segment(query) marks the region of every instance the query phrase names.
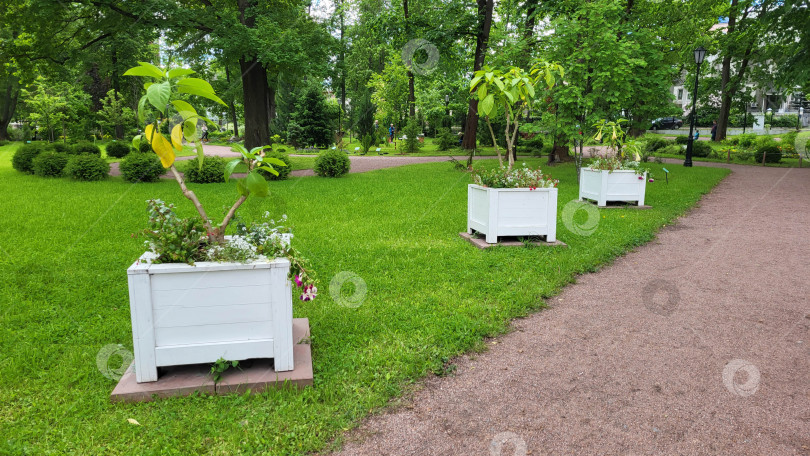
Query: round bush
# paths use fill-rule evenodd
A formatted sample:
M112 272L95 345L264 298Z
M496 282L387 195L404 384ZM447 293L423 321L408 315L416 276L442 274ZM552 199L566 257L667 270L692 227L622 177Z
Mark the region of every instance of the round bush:
M698 157L703 158L708 157L712 151L711 146L707 142L703 141L693 141L692 154L694 157Z
M73 153L77 155L86 154L92 154L101 157L101 151L99 147L92 143L88 142L81 142L76 144L73 148Z
M348 156L344 152L330 149L319 154L315 161L314 172L321 177L339 177L344 175L349 172L351 164Z
M186 181L190 182L203 184L208 183L220 183L225 181L224 176L226 161L223 157L214 156L210 157L205 157L202 168L199 167L199 157L189 162L184 174Z
M675 142L676 144L685 145L688 143L688 136L686 135L679 135L675 137Z
M751 147L757 139L757 135L753 133L749 133L736 136L738 146L746 148Z
M147 140L143 139L142 139L139 146L138 151L138 152L143 153L152 153L153 151L151 146Z
M54 151L46 151L41 153L32 160L32 168L35 175L46 177L60 177L69 160L69 156L67 154Z
M128 144L121 142L112 142L106 146L106 153L108 157L117 158L122 158L126 156L130 153L131 148Z
M158 156L152 153L148 154L134 153L126 156L121 162L119 168L124 179L130 182L156 182L165 171Z
M674 144L673 142L662 137L658 137L652 136L645 139L646 145L646 150L650 152L654 152L658 150L668 146Z
M656 151L656 154L663 154L682 155L684 154L684 150L681 145L672 144L661 148Z
M271 180L283 180L288 178L291 171L291 163L290 159L288 155L280 152L273 152L266 155L268 157L276 158L284 162L288 166L280 166L272 165L274 169L278 172L278 176L263 170L259 170L260 174L262 174L266 179Z
M61 142L57 142L49 145L48 148L49 148L56 152L65 154L69 154L72 152L72 148L68 144Z
M64 173L68 176L74 179L84 181L96 181L104 179L109 175L110 167L106 160L100 157L85 153L86 154L76 155L70 158L65 168Z
M18 171L28 173L33 173L33 159L41 153L44 149L40 144L25 144L19 147L12 157L12 164L13 168Z
M765 156L765 163L779 163L782 158L782 152L776 144L768 144L758 148L754 154L754 158L757 163L762 163L763 159L763 153Z

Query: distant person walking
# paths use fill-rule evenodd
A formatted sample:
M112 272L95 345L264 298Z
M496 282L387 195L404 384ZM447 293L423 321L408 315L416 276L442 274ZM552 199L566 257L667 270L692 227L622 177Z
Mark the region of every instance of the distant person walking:
M389 143L392 143L394 140L395 135L395 131L396 131L393 123L391 123L389 129Z
M202 141L207 142L208 140L208 136L209 134L207 125L203 124L202 129Z
M718 127L717 121L713 121L713 124L711 130L711 141L715 141L717 130L717 125Z

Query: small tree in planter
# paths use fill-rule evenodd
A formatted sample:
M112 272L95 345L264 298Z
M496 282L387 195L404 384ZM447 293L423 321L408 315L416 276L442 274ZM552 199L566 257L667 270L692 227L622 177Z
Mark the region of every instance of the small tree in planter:
M237 171L245 172L245 177L236 179L237 199L219 224L214 224L197 197L174 166L175 151L181 151L183 139L195 145L200 169L205 159L197 128L198 121L211 122L197 113L189 102L176 98L181 94L199 96L222 103L206 80L189 77L194 71L181 68L163 70L149 63L142 63L124 74L153 78L145 85L147 92L139 101L138 118L143 122L151 105L155 119L146 125L143 134L133 139L135 149L147 142L176 180L184 196L192 202L200 217L179 218L170 206L157 199L149 202L149 228L143 232L149 249L128 271L137 382L157 381L157 367L214 362L221 359L273 358L275 371L293 370L293 354L291 282L302 288L301 301L313 300L317 294L314 278L305 260L290 246L291 232L285 225L286 215L277 223L266 215L260 223L238 222L235 235L226 238L225 233L237 210L249 196L266 197L269 192L269 185L259 171L278 175L274 166L287 166L282 160L264 155L269 146L246 149L238 144L232 148L242 156L226 164L224 175L226 182ZM161 127L175 113L181 120L171 128L169 138L161 132Z
M470 90L478 100L478 114L486 120L498 157L500 166L504 165L496 136L490 121L490 117L502 115L506 120L505 133L508 161L508 169L511 170L515 161L515 155L514 151L519 129L519 120L523 110L529 108L535 96L535 86L542 80L549 89L556 83L556 74L564 78L564 71L560 65L540 60L527 72L520 68L516 67L501 69L494 69L487 66L476 72L470 83Z
M609 121L603 120L593 126L597 129L593 137L594 140L607 142L608 148L611 152L592 160L588 167L582 168L579 178L580 183L579 200L588 199L596 200L599 206L605 206L608 201L636 201L639 206L644 206L648 169L640 166L640 155L642 146L638 141L628 140L622 124L627 122L624 118L616 121Z

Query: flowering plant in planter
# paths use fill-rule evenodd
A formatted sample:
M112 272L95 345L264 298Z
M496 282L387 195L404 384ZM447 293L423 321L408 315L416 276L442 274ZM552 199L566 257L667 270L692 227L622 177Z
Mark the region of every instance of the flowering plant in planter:
M475 184L485 187L496 188L528 188L532 190L539 188L548 188L557 187L559 181L553 179L549 176L542 173L541 169L532 169L528 167L523 162L523 167L511 169L503 166L487 170L475 170L472 175L472 179Z
M279 175L274 166L287 166L282 160L264 155L271 146L256 147L250 150L238 144L231 149L242 156L231 161L225 167L225 181L236 181L237 200L226 213L221 223L215 224L210 218L195 193L187 187L183 177L174 166L175 151L181 151L184 140L194 145L197 152L199 167L203 165L204 156L201 138L197 128L198 122L214 123L199 114L191 104L179 98L180 94L200 96L224 105L209 83L201 79L189 77L194 71L182 68L162 69L145 62L139 62L139 66L130 69L123 75L148 77L154 81L145 83L146 93L138 103L138 118L143 123L148 116L153 120L144 127L144 134L133 138L133 145L137 150L143 141L147 142L176 180L184 196L191 201L198 213L199 217L181 218L173 212L173 207L158 200L149 200L149 228L143 231L147 246L152 253L151 263L193 263L197 261L234 262L241 263L283 257L290 261L290 279L303 289L301 300L312 300L317 294L314 276L300 253L290 246L291 229L281 224L286 222L286 215L278 224L266 213L263 221L251 223L239 221L235 213L249 196L266 197L269 193L269 187L260 170ZM233 220L237 221L236 234L226 237L226 229ZM161 132L171 120L180 118L178 122L166 130L171 133L168 138ZM231 179L234 172L244 172L244 177Z
M621 124L627 123L627 119L619 119L616 121L608 121L604 119L594 125L597 130L592 139L598 141L607 142L608 147L613 153L594 158L590 163L588 167L593 170L606 170L610 172L618 170L630 170L635 171L643 180L644 173L649 173L649 169L640 166L642 146L638 141L628 139L627 135Z

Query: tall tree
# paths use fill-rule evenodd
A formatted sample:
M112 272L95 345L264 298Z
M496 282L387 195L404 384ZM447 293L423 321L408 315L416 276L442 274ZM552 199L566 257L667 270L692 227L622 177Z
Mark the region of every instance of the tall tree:
M476 31L476 44L473 65L473 72L480 71L483 67L488 45L493 16L494 0L477 0L478 18L478 27ZM474 149L476 145L476 137L478 122L478 101L470 97L465 125L462 148L467 149Z

